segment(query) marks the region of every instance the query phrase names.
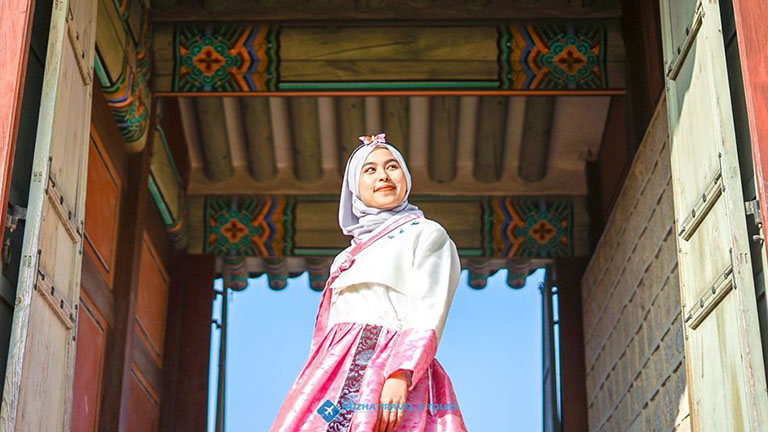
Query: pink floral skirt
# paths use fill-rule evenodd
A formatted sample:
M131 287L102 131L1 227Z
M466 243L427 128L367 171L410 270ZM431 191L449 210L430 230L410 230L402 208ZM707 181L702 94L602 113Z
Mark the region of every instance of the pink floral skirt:
M354 322L341 322L332 325L314 352L310 353L309 358L296 377L271 427L270 432L320 431L335 432L370 432L374 430L387 363L391 356L410 356L407 349L400 348L395 354L396 337L401 332L386 326ZM412 387L408 394L401 423L396 432L467 432L450 379L436 358L431 357L423 375ZM412 358L419 358L418 352L414 352ZM421 348L411 343L415 351Z

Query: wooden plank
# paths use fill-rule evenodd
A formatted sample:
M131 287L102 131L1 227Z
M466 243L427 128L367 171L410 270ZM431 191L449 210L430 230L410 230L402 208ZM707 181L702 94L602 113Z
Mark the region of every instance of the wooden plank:
M582 317L582 307L581 280L587 263L584 258L562 258L555 261L554 270L555 284L558 288L558 299L559 359L561 365L569 365L560 369L561 413L563 432L577 432L589 430L588 419L586 383L586 372L584 352L584 341Z
M174 52L174 27L167 25L158 25L153 31L151 48L153 55L152 91L171 91L173 88Z
M124 211L121 212L118 242L121 246L118 250L116 261L114 293L115 302L114 315L115 324L107 346L107 362L110 366L105 372L103 389L104 393L102 412L99 428L106 430L125 430L129 418L127 389L129 384L133 343L131 323L135 314L139 279L136 269L140 267L141 249L149 202L147 183L149 168L151 145L147 145L142 151L128 155L128 177L125 183L126 193L122 198ZM152 143L151 135L154 131L154 115L147 133L151 134L147 142Z
M365 124L364 97L343 97L338 99L337 103L338 111L338 122L339 126L338 131L339 153L339 172L342 176L346 165L347 161L352 151L361 143L357 137L367 134L365 130Z
M768 423L768 387L765 374L751 262L750 243L745 216L732 106L729 92L726 59L719 5L695 0L677 1L661 1L661 25L663 36L668 111L673 195L676 219L675 230L677 240L684 337L692 426L695 430L730 430L759 431Z
M113 310L114 304L111 288L107 283L101 270L102 268L95 253L90 245L86 244L82 267L81 281L82 287L81 292L86 294L94 306L103 316L108 326L114 327L114 320Z
M429 175L433 182L444 183L453 180L456 172L456 163L458 132L458 97L454 96L432 97L431 104L430 135L429 148Z
M502 96L480 98L476 143L476 153L470 156L475 158L474 169L474 178L481 182L488 183L498 181L501 175L503 158L503 152L506 134L507 98Z
M387 135L387 140L396 147L408 161L409 140L409 122L410 118L409 109L409 101L407 97L382 97L383 124L383 129Z
M151 172L166 208L173 220L179 219L182 210L181 205L183 192L181 182L175 167L170 148L166 146L165 133L165 129L162 129L154 134L154 150L151 162Z
M269 101L265 98L242 98L241 103L243 110L243 118L248 120L243 122L245 126L245 133L248 150L249 165L251 176L254 180L263 181L274 178L277 174L277 168L275 164L274 138L272 134L272 122L269 107Z
M139 276L136 310L135 316L140 329L149 344L149 348L154 359L158 364L162 364L162 359L164 348L165 324L168 300L168 276L163 263L159 258L146 231L145 230L143 238L140 262L138 270Z
M547 172L550 142L550 135L554 112L554 98L548 97L528 98L525 109L525 119L520 158L518 169L519 177L530 183L543 179Z
M69 425L72 406L72 384L74 376L74 309L79 301L83 216L90 116L96 1L86 1L73 4L64 1L53 4L36 140L22 255L22 266L18 283L0 418L0 430L65 430ZM62 164L67 164L69 171L63 173ZM66 141L68 154L61 151ZM58 181L54 188L51 181L52 176ZM45 388L47 392L39 393L38 388Z
M493 81L497 79L498 71L498 63L494 61L460 61L440 60L430 61L408 60L363 60L329 61L323 60L311 61L281 60L280 65L280 82L366 81L437 80L474 81Z
M303 0L290 0L266 4L254 9L250 1L231 1L228 6L220 10L208 10L189 3L179 2L175 7L155 12L153 18L159 21L226 21L249 20L259 21L284 20L318 21L337 20L357 20L379 22L383 20L402 20L404 16L414 20L438 21L443 20L491 20L540 18L563 19L586 18L619 18L621 14L621 2L574 2L563 0L547 0L532 2L525 0L493 0L477 3L460 0L442 1L437 8L433 1L398 0L394 2L360 3L353 0L337 0L309 5Z
M114 167L104 153L103 145L99 143L96 135L92 134L88 159L88 184L87 189L91 192L87 195L86 204L86 210L84 223L86 240L92 248L104 272L107 283L111 288L116 250L118 219L120 208L121 181L118 177Z
M318 108L316 97L289 98L289 109L291 113L291 121L293 128L293 154L295 162L294 170L296 178L300 181L309 183L319 180L322 176L321 156L320 152Z
M141 415L132 415L126 421L125 430L140 432L149 432L156 431L159 417L159 402L157 396L154 395L145 378L136 367L132 367L130 373L127 391L127 401L126 410Z
M166 371L170 367L175 367L177 375L176 395L174 417L175 431L197 431L206 429L207 421L208 392L209 386L208 378L213 297L213 280L215 272L215 257L211 255L186 255L174 268L174 278L184 286L182 329L178 342L180 356L174 366L165 366Z
M765 24L768 20L768 3L754 0L733 0L734 15L743 81L751 145L756 169L758 196L762 215L768 215L768 183L765 176L768 171L768 101L765 96L768 86L768 59L765 55L761 54L768 43L768 35L765 30ZM764 246L768 251L768 242Z
M496 62L498 53L496 45L497 31L495 26L471 27L452 26L448 27L407 26L403 27L366 26L360 27L345 26L331 27L291 27L285 26L281 29L280 41L281 76L284 62L299 61L355 61L362 58L374 62L411 60L420 61L475 61Z
M155 355L142 329L141 329L137 322L134 328L133 336L136 340L134 346L132 359L133 367L140 371L145 380L149 389L160 399L162 387L162 371L161 367L158 363Z
M124 29L123 23L118 14L114 1L110 0L98 0L98 23L96 31L96 44L111 84L115 83L123 71L123 63L126 56L127 36Z
M217 97L196 98L194 102L197 120L199 125L198 129L201 135L200 141L205 162L204 164L207 177L214 182L219 182L231 178L233 170L226 130L224 112L221 99Z
M98 423L101 401L101 388L107 332L107 322L85 293L81 290L81 301L78 313L77 347L75 376L73 390L74 396L71 431L95 431Z

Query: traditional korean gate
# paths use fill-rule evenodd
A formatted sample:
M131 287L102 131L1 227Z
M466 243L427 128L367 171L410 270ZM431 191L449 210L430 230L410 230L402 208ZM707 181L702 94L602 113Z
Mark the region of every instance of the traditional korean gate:
M0 429L6 431L68 431L71 408L76 321L80 284L84 204L91 101L93 58L96 23L96 2L92 0L77 1L55 0L53 6L30 191L29 205L23 243L22 257L0 418Z
M685 339L686 360L693 428L699 431L759 431L768 424L768 402L749 246L727 74L719 5L714 1L678 0L661 0L661 12L671 155L671 166L676 222L680 280Z

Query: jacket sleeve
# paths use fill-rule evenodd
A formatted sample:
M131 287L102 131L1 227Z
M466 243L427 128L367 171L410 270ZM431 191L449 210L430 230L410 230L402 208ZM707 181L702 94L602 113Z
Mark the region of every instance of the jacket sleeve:
M435 355L452 301L458 284L460 273L460 263L455 244L442 227L437 226L420 233L415 243L415 250L412 272L407 278L407 292L410 302L408 312L403 321L403 327L394 340L395 346L384 368L385 379L398 370L403 370L410 374L409 391L412 390L426 372Z

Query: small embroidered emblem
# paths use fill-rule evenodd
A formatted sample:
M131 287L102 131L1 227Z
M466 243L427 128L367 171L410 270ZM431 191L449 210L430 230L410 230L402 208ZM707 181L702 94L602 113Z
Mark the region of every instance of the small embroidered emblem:
M390 234L387 236L389 239L393 239L394 237L394 235L393 234Z

